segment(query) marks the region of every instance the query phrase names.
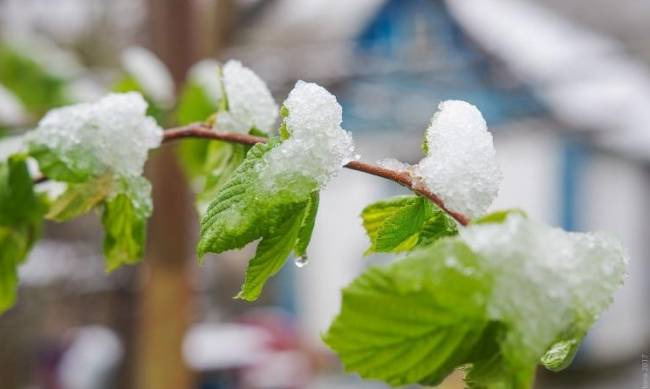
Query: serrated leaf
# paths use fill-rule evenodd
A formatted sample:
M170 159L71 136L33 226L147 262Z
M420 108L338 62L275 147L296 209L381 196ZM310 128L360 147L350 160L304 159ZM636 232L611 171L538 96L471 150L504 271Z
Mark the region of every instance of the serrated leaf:
M303 205L298 205L294 207L285 208L281 213L276 213L279 221L275 223L268 233L264 235L256 250L255 256L250 261L246 271L245 280L237 297L243 299L250 301L256 300L260 295L267 280L278 272L284 264L291 251L293 250L307 212L307 207Z
M279 191L271 192L261 188L268 184L260 182L258 165L262 160L264 154L279 144L280 140L276 138L265 144L259 144L250 149L244 161L215 195L201 221L201 234L197 249L199 257L208 252L218 253L232 249L240 248L249 243L261 238L254 258L250 261L242 291L237 297L252 300L257 298L268 278L275 274L284 263L292 250L304 253L310 237L317 208L317 193L309 192L307 197L286 187ZM316 186L312 179L304 177L295 179L286 185Z
M362 212L363 223L372 244L365 254L376 252L398 252L407 251L418 245L429 244L442 237L457 234L456 226L438 207L421 197L412 195L399 196L374 203L365 208Z
M528 389L531 387L535 369L535 365L513 367L508 364L503 355L500 346L506 335L507 331L507 327L501 323L497 322L490 322L484 331L479 340L475 345L472 352L464 363L470 364L464 369L466 370L465 379L468 389Z
M324 337L324 341L337 352L347 371L359 373L364 378L383 380L394 386L415 383L427 385L436 385L454 369L465 361L488 324L485 309L485 300L489 291L489 280L475 275L469 276L463 273L463 266L470 266L478 260L471 251L461 243L449 240L443 240L431 246L418 250L387 268L371 268L343 291L342 309ZM445 267L445 260L452 256L459 263L457 268Z
M443 211L434 204L427 202L427 207L425 210L426 215L418 237L417 246L423 246L428 245L444 237L456 235L458 231L455 221L452 219Z
M296 244L294 250L295 255L300 256L305 256L307 247L311 239L314 227L319 204L320 193L316 191L312 193L312 194L306 206L306 211L298 235Z
M76 169L71 169L60 157L58 153L46 146L30 144L29 147L29 152L30 156L37 160L39 168L49 179L66 182L79 183L85 181L92 177L92 172L88 171L80 171Z
M79 184L70 184L65 192L51 203L50 209L45 218L59 222L67 221L84 214L88 212L105 200L112 190L113 182L112 175L108 174L87 181Z
M122 265L136 263L143 257L146 234L146 219L138 210L129 197L125 194L118 194L113 198L106 201L104 207L102 218L102 223L105 229L104 248L104 252L106 259L106 266L108 271L113 270Z
M15 302L18 283L18 266L24 261L35 241L40 234L41 224L35 222L30 225L26 225L15 227L0 226L0 313L11 307Z
M17 155L9 158L8 162L0 163L0 314L14 303L18 281L17 274L17 267L24 261L33 245L40 235L43 215L48 208L45 199L34 192L33 182L29 173L24 155Z
M231 249L240 248L252 241L261 237L261 223L257 223L263 210L256 208L256 177L255 166L270 149L278 145L275 141L265 144L258 144L249 151L245 160L235 171L233 175L215 196L201 220L200 239L197 248L197 252L200 258L207 252L219 253Z
M8 226L17 225L28 224L32 222L41 220L43 215L47 209L47 204L43 197L35 193L33 181L29 173L25 155L16 155L11 157L4 163L0 163L0 225L4 225Z
M196 202L199 210L205 210L216 194L230 178L239 166L245 160L247 151L249 147L245 145L233 144L222 142L212 142L207 147L203 170L205 177L205 182L201 191L197 196Z

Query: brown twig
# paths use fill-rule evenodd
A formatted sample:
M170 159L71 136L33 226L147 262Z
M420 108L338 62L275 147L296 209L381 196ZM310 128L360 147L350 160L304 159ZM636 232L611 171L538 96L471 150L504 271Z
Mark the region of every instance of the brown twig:
M389 169L376 165L359 161L352 161L347 164L344 167L387 179L395 182L430 200L447 213L462 225L467 225L470 221L469 217L461 213L448 209L445 205L441 198L430 190L419 180L410 175L407 171L397 171ZM186 126L171 128L164 131L163 143L169 142L181 139L190 138L209 139L249 145L267 142L266 138L240 133L215 130L201 123L195 123ZM47 181L47 177L41 176L34 179L34 183L41 183Z
M380 166L358 161L352 161L347 164L344 167L391 180L427 198L434 203L451 216L462 225L467 225L470 220L467 216L461 213L453 211L447 208L441 198L431 191L423 184L418 180L414 178L406 171L397 171L384 168ZM235 143L250 145L267 142L265 138L246 134L214 130L200 123L196 123L181 127L171 128L165 131L163 141L164 143L185 138L199 138L219 140Z

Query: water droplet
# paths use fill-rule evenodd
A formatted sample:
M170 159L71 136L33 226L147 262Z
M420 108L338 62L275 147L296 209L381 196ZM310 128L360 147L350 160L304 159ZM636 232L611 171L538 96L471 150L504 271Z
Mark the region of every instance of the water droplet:
M309 260L306 254L302 256L299 256L295 258L294 262L297 267L300 268L301 268L307 265Z

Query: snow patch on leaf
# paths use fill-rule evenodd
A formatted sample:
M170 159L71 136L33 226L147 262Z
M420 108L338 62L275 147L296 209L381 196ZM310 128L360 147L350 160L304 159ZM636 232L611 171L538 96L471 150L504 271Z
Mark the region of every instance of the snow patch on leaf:
M628 255L618 240L604 233L573 233L532 221L518 214L510 214L502 224L494 223L473 225L461 230L462 239L482 258L479 262L494 278L494 288L488 304L488 314L490 318L508 324L509 331L502 347L506 348L505 356L518 356L512 359L537 361L555 340L570 329L577 328L579 333L584 333L611 302L614 293L623 282L628 261Z
M310 177L322 188L347 163L355 158L352 135L341 127L342 117L342 109L335 96L319 85L302 81L298 81L283 105L287 114L284 118L284 124L289 137L276 148L270 151L266 156L260 171L267 188L273 191L283 188L287 182L293 180L297 177Z
M426 131L424 150L428 153L414 168L414 172L431 190L442 198L446 206L453 210L463 213L473 218L484 214L497 195L502 176L495 157L492 136L487 130L487 125L479 110L475 106L463 101L450 100L440 103L438 112L433 116L430 126Z
M248 133L253 128L266 133L270 132L278 117L278 108L265 82L261 79L251 70L243 65L238 61L230 60L224 66L222 70L223 85L227 101L227 111L219 112L215 126L220 130Z

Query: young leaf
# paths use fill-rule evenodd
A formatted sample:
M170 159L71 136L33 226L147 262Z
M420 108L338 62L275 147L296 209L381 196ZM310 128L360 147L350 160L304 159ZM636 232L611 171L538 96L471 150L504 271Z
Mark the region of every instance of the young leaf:
M45 199L34 192L33 182L28 170L25 155L12 156L6 163L0 163L0 313L13 305L18 281L17 274L17 266L23 262L39 235L42 227L42 218L47 209Z
M14 304L16 296L16 291L18 283L17 267L19 262L23 259L26 253L25 235L12 229L0 225L0 314Z
M87 181L79 184L70 184L65 192L60 196L51 204L50 209L45 218L59 222L67 221L84 214L88 212L98 205L108 196L112 189L113 179L110 174L107 174Z
M293 250L306 214L308 210L304 205L298 205L298 210L293 207L289 207L280 212L276 213L278 220L271 224L271 228L263 237L257 248L255 256L249 263L246 272L245 280L237 297L243 299L250 301L256 300L260 295L267 280L278 272L284 264L291 251Z
M43 197L34 192L34 185L27 166L26 156L22 155L13 155L6 163L0 163L0 225L12 226L29 224L36 221L40 221L43 215L46 211L47 206Z
M245 160L247 151L249 147L245 145L233 144L222 142L211 142L207 147L202 170L205 177L205 182L201 191L197 196L196 202L199 210L205 210L216 194L232 175L240 164Z
M534 364L528 364L524 366L513 367L505 359L501 349L501 345L506 335L507 327L499 322L490 322L483 333L465 362L468 364L465 368L466 372L465 379L468 389L529 389L532 385L535 368Z
M488 279L463 275L463 268L474 263L477 259L464 244L446 240L416 251L407 257L386 268L371 268L343 291L343 303L341 311L324 337L324 341L338 353L347 371L359 373L363 378L380 379L394 386L415 383L435 386L468 357L488 322L484 306L489 284ZM445 267L445 259L452 255L458 263L458 268Z
M305 215L302 222L294 251L295 255L300 256L305 256L307 247L311 239L312 234L318 209L320 195L318 191L314 191L311 196L307 205Z
M65 163L59 154L50 148L42 144L37 145L33 143L29 145L29 152L30 156L37 160L39 168L49 179L59 181L76 183L83 182L92 176L92 172L88 170L83 170L72 168Z
M256 190L255 186L257 178L255 168L257 162L261 160L266 152L276 146L278 142L271 142L267 144L259 144L250 149L245 160L236 170L230 179L215 196L201 220L200 239L197 248L197 252L200 258L207 252L218 253L232 249L240 248L252 241L261 237L261 225L258 221L264 209L256 209Z
M312 191L305 197L298 195L289 186L273 193L263 188L267 183L261 182L258 168L265 154L281 142L276 138L265 144L259 144L251 148L244 161L215 195L201 222L201 235L197 250L200 257L208 252L218 253L241 247L260 238L255 257L250 261L244 284L237 297L254 301L259 295L265 282L281 268L291 251L304 254L313 226L317 205L317 192ZM309 178L302 177L287 185L295 185L317 187Z
M102 219L102 223L105 229L104 250L106 261L107 270L111 271L124 264L132 264L137 262L143 257L146 234L146 215L139 211L127 194L119 194L113 198L106 201L104 207Z
M362 212L363 223L372 244L365 254L376 252L397 252L408 251L416 246L429 244L441 237L453 235L457 233L455 224L439 208L422 197L411 195L399 196L377 202L366 207Z

